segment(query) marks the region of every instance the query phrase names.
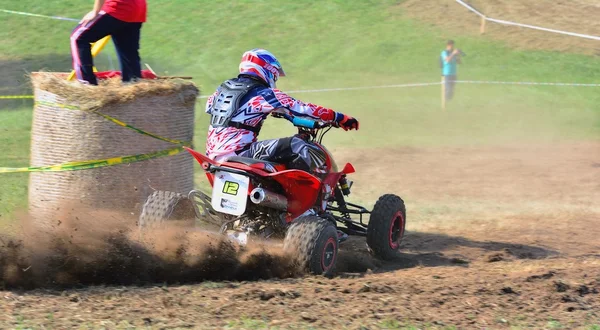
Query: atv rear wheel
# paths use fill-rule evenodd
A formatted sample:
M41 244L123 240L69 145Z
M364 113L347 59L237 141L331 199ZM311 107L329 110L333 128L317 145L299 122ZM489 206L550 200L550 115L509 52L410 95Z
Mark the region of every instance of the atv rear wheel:
M393 259L396 255L405 231L406 219L406 211L404 201L398 196L391 194L387 194L380 197L373 209L370 216L367 232L367 244L373 254L378 258L385 260Z
M284 241L284 250L294 253L298 259L300 266L309 272L318 275L332 275L334 270L337 259L338 247L337 231L334 225L330 222L317 216L305 216L297 219L291 224L287 231Z
M185 195L178 193L166 191L154 191L147 199L143 206L141 214L139 218L138 225L140 228L161 226L165 221L179 221L184 222L185 225L192 225L195 220L195 211L191 200L188 199Z

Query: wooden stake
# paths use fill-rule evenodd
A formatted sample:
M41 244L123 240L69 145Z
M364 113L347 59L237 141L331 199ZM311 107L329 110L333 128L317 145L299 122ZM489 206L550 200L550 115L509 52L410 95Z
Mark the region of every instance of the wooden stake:
M145 63L146 68L153 74L157 76L156 72L148 65L150 64Z
M480 33L480 34L484 34L485 33L486 17L482 16L481 18Z
M150 64L145 63L146 68L152 73L155 75L156 75L156 79L182 79L189 80L193 79L192 77L188 76L158 76L154 70L148 65Z
M441 81L441 102L442 110L445 111L446 109L446 93L445 78L446 77L442 76Z

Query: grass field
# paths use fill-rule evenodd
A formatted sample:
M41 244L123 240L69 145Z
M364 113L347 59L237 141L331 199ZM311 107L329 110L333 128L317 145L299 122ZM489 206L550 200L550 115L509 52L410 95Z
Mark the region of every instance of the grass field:
M406 18L394 1L334 1L320 2L268 1L224 3L180 0L176 2L155 0L150 7L149 20L143 29L141 57L159 73L192 75L204 95L211 93L222 80L235 75L240 55L246 49L258 46L268 48L280 58L289 76L280 81L280 88L288 90L367 86L417 82L435 82L439 80L437 57L446 38L453 38L468 54L459 70L459 78L479 80L568 82L592 83L600 74L597 58L575 54L540 51L512 50L509 45L484 37L456 34ZM451 103L446 114L439 110L439 86L293 94L304 100L322 104L358 117L362 124L359 132L333 132L328 140L331 149L404 146L467 145L508 143L518 141L551 141L557 139L595 139L600 136L599 93L592 87L515 86L494 85L458 85L456 100ZM70 63L68 38L73 23L0 13L0 78L2 93L27 93L27 84L23 77L24 72L42 69L68 71ZM31 105L22 101L0 103L0 140L4 151L0 157L1 166L23 166L27 164ZM7 0L3 5L6 9L79 18L90 7L87 3L44 2ZM27 174L4 174L0 183L0 213L4 219L15 209L25 206ZM199 149L203 149L207 117L201 113L205 104L199 102L195 141ZM273 137L294 132L287 125L269 120L263 137ZM108 56L117 64L111 45L98 59L99 69L108 69Z

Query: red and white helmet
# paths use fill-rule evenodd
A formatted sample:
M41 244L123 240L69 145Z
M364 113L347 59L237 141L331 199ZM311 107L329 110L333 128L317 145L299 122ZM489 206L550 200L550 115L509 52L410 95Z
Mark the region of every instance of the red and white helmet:
M285 76L285 72L283 70L281 65L274 55L265 49L255 48L244 53L239 66L239 72L242 74L248 74L256 76L268 83L271 88L276 88L276 82L280 76Z

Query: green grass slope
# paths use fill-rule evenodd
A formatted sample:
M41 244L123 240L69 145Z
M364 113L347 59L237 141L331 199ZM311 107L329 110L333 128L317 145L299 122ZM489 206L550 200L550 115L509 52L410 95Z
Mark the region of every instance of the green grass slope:
M203 95L210 94L222 80L236 75L240 56L247 48L266 47L279 57L289 77L280 80L279 87L285 90L370 86L404 83L439 81L438 57L447 38L453 38L468 54L459 70L459 78L478 80L568 82L597 83L600 71L598 58L550 51L516 51L499 42L476 36L449 34L440 28L408 19L394 1L339 0L314 1L273 0L220 2L201 0L157 0L149 2L149 18L142 31L142 59L160 73L193 76ZM303 100L318 103L357 116L362 123L359 132L332 132L327 141L331 149L409 146L462 145L579 139L598 139L600 135L599 87L521 86L493 85L458 85L456 100L450 102L447 113L440 112L440 86L378 89L292 94ZM0 94L27 92L27 81L22 77L26 72L42 69L70 71L69 35L74 23L0 13ZM0 101L0 140L4 151L0 156L0 166L18 166L27 164L31 103ZM88 11L92 2L3 0L0 9L5 9L78 18ZM0 213L5 215L26 203L26 174L0 174ZM203 149L207 118L202 112L204 104L199 101L195 140L199 149ZM262 136L266 138L294 132L290 125L270 119ZM101 71L117 65L112 44L98 58L97 65Z
M0 167L6 166L17 167L28 166L29 146L30 142L29 135L31 128L31 111L16 111L0 112L0 144L2 147L2 152L0 155ZM15 209L22 209L26 207L27 203L27 189L28 177L27 173L11 173L9 174L0 174L0 227L5 223L10 220L9 217Z
M258 46L270 49L281 59L291 78L281 84L285 87L324 87L334 83L338 86L372 85L379 82L424 80L428 77L436 78L438 72L436 57L447 37L455 37L471 56L463 72L466 77L481 79L573 81L590 82L597 78L600 71L597 60L587 57L547 52L514 52L502 45L477 38L444 35L443 31L406 20L395 6L396 1L383 0L377 1L350 0L346 1L236 1L232 3L196 0L162 1L150 2L148 23L143 27L142 58L160 72L193 75L198 83L206 88L211 89L222 80L235 73L241 53L246 49ZM0 56L4 59L32 61L54 55L56 60L37 64L64 70L69 70L69 35L74 23L0 13L2 18L0 28ZM7 9L78 18L90 9L89 3L5 0L2 5ZM107 59L100 55L101 64L106 64Z

